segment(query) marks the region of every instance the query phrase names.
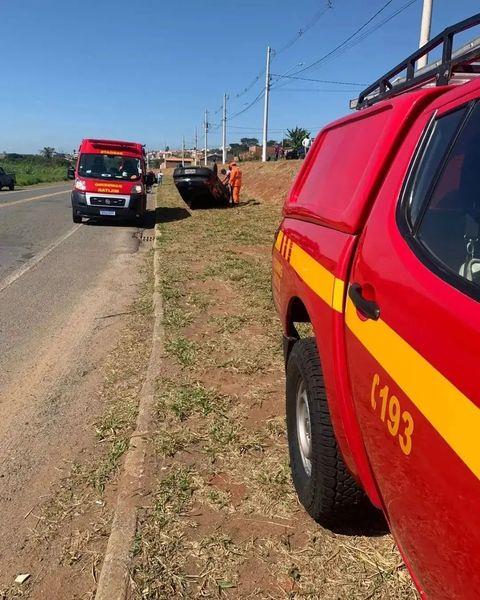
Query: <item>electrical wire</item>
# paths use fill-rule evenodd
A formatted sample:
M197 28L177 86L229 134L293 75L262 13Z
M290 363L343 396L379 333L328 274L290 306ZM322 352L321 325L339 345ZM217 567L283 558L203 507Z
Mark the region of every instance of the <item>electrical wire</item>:
M253 101L249 103L247 107L237 112L232 115L230 115L229 120L231 120L237 117L246 112L256 104L263 98L264 94L264 90L262 89L259 94L255 97Z
M332 84L342 85L365 86L369 84L364 83L350 82L338 81L318 79L310 78L300 77L289 75L282 75L272 74L272 77L286 79L314 82Z
M359 89L347 89L343 88L337 89L330 89L308 88L282 88L275 91L282 92L303 92L307 93L307 92L330 93L334 92L337 93L348 93L359 94Z
M282 46L281 46L279 50L274 50L274 57L278 56L294 45L301 37L317 24L317 23L329 10L333 8L333 3L331 0L327 0L326 6L322 9L316 12L307 23L307 24L300 28L297 34L290 40Z
M419 0L409 0L392 14L385 18L381 21L365 31L363 34L356 39L352 41L339 51L334 58L339 56L365 39L370 35L387 23L400 14L405 10L418 1Z
M380 14L393 2L393 0L389 0L364 23L334 48L315 61L292 74L294 76L318 66L328 59L338 56L348 49L352 48L395 17L419 0L410 0L390 15L364 32L360 37L356 38L360 32L361 32Z
M356 36L366 27L380 14L395 0L387 0L378 11L377 11L365 22L344 40L334 48L330 51L317 60L296 72L294 75L304 72L324 61L327 58L343 47L346 44Z

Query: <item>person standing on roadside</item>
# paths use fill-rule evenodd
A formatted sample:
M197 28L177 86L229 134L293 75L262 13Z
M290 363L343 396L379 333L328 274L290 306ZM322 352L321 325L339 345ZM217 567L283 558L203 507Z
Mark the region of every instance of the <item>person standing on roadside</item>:
M238 167L235 161L230 162L230 176L229 181L231 188L232 192L232 196L233 206L238 206L240 199L240 194L242 182L242 171Z
M155 176L154 172L150 170L150 171L147 172L145 181L146 185L147 193L150 193L154 184L156 179Z
M231 205L232 201L232 195L231 186L229 185L230 173L230 168L228 171L224 168L222 168L220 172L220 181L227 191L228 195L228 204Z
M212 169L215 176L218 176L218 166L216 160L213 161Z

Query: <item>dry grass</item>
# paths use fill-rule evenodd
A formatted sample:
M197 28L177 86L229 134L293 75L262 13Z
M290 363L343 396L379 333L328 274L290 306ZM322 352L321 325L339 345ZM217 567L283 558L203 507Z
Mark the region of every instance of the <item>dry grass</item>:
M309 519L299 505L290 480L285 434L283 396L283 370L279 324L271 301L269 257L273 234L279 219L279 202L250 201L237 209L196 211L192 217L184 218L183 205L169 179L159 194L159 204L171 218L162 224L158 246L163 267L162 283L167 354L157 389L157 433L155 442L158 479L154 491L154 504L141 518L134 547L133 596L138 599L197 598L237 598L408 599L417 597L390 536L339 535L323 529Z

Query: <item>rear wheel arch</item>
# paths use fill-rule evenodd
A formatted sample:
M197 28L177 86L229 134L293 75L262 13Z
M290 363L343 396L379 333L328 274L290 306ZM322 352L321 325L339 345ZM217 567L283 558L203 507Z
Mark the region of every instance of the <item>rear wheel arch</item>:
M296 327L296 323L312 323L307 307L301 298L297 296L293 296L289 302L286 317L286 329L287 335L300 339L301 336Z
M287 362L291 351L295 343L299 340L308 335L313 335L310 330L307 335L304 330L302 332L303 327L297 327L302 324L311 325L312 321L308 310L305 304L301 298L297 296L293 296L289 301L286 313L285 323L284 332L285 330L284 343L284 351L285 365Z

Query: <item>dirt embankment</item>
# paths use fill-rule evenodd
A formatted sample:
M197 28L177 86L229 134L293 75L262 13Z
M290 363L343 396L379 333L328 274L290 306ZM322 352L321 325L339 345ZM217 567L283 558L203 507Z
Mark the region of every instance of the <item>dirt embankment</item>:
M285 198L303 162L299 160L293 161L283 161L262 163L260 162L249 162L243 163L239 166L243 172L244 193L251 197L270 202L281 204Z

